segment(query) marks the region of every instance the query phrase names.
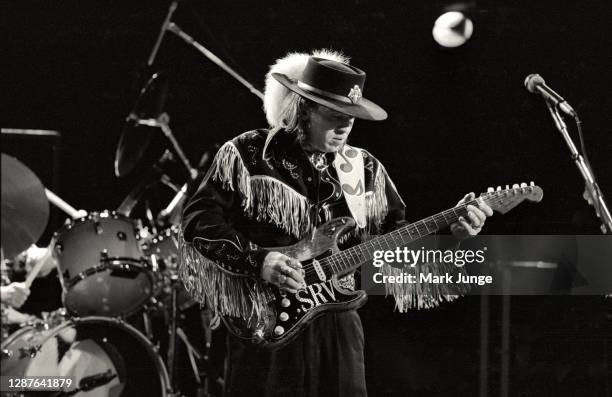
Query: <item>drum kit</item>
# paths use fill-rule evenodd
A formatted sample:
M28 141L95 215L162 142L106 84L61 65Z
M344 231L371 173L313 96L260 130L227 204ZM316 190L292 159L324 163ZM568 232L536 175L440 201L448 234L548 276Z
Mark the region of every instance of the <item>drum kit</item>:
M115 171L117 176L123 176L133 171L143 156L153 128L161 129L188 172L188 180L166 207L161 211L154 226L143 227L141 220L131 218L130 214L147 188L146 178L131 192L118 209L87 213L75 209L43 186L34 173L15 158L2 154L2 248L7 258L25 250L41 236L47 223L50 202L71 216L71 220L53 234L49 248L55 260L62 291L63 308L23 325L2 341L2 375L15 377L34 376L71 376L77 380L76 385L53 395L114 396L184 396L177 378L177 350L179 342L184 346L197 396L209 396L208 356L211 345L211 327L216 326L213 317L205 308L202 316L198 310L199 331L205 338L205 343L193 343L181 325L187 309L196 305L184 288L178 276L179 234L178 220L188 186L196 181L201 173L192 168L168 126L168 116L161 112L166 83L155 74L142 91L135 108L128 117L116 152ZM157 170L171 155L167 151L152 169ZM153 328L152 323L160 317L164 319L160 331Z
M178 349L180 340L188 360L196 397L221 394L223 387L222 373L212 361L219 359L213 332L220 320L205 307L197 311L198 321L197 333L204 337L202 343L191 342L195 337L187 334L187 312L197 308L178 277L179 224L182 205L189 193L203 179L210 154L205 152L196 169L190 163L169 126L169 116L163 110L168 89L168 80L164 74L156 73L144 85L134 107L126 119L116 151L114 165L116 177L134 174L139 164L145 163L145 154L156 131L161 131L173 150L165 152L114 211L85 212L77 210L42 185L34 173L16 159L2 153L2 260L17 255L39 239L47 224L50 201L73 218L54 233L49 250L56 261L64 307L52 313L43 313L43 318L24 325L2 341L2 376L71 376L77 379L78 386L52 394L56 396L183 396L183 383L179 389ZM147 62L148 68L152 66L166 32L171 32L238 81L252 93L263 100L263 94L222 60L180 28L172 19L179 2L173 1L170 6ZM145 228L142 221L130 215L152 185L160 181L177 193L155 217L147 205ZM186 168L188 176L182 185L174 183L164 172L164 166L173 159ZM31 136L58 135L57 131L2 129L2 134L18 134ZM41 269L35 265L25 282L28 287ZM152 325L157 316L165 320L160 331ZM203 345L203 351L197 350L196 345Z

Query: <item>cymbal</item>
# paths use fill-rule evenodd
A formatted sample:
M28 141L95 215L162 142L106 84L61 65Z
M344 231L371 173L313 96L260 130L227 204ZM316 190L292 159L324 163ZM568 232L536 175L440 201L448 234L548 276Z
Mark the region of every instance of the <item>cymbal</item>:
M2 183L1 204L1 243L5 256L10 258L16 256L38 240L46 228L49 215L49 203L46 197L44 186L35 174L26 166L15 158L2 153L1 176Z
M154 73L141 91L133 109L125 121L120 139L116 150L115 161L115 176L122 177L132 172L143 157L149 145L153 131L159 129L155 121L162 114L165 103L168 89L168 79L165 73Z

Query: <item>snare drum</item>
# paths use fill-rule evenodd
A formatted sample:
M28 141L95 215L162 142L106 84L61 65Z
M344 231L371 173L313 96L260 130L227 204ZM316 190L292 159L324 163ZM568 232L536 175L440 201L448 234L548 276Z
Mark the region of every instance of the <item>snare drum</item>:
M72 315L83 317L91 315L112 316L128 315L143 306L152 295L153 283L148 262L145 258L139 243L139 234L133 220L113 212L104 211L99 213L93 212L86 217L74 220L55 234L55 254L63 290L63 304Z
M27 376L41 376L70 377L70 385L66 381L63 390L67 392L75 389L83 378L101 374L110 371L118 376L89 392L77 394L97 397L116 396L130 397L135 396L163 397L167 396L170 385L167 371L161 358L151 343L138 330L118 319L98 317L85 317L65 321L52 327L33 324L16 331L2 345L1 375L19 378Z

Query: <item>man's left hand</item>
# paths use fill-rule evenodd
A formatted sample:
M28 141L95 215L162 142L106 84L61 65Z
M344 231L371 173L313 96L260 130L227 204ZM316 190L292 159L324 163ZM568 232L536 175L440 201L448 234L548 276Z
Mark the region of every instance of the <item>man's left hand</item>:
M492 209L485 203L481 200L477 200L478 206L470 205L466 206L468 213L468 220L461 216L458 222L451 224L450 228L453 235L459 240L463 240L476 235L481 231L487 217L494 215ZM475 199L475 194L471 192L458 202L457 205L458 206Z

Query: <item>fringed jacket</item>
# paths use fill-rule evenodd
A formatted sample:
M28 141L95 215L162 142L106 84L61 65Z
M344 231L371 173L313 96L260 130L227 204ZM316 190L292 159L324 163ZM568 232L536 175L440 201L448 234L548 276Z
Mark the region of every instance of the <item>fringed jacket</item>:
M250 309L227 296L248 294L252 296L265 293L256 285L241 282L240 277L258 278L264 258L268 252L266 248L291 245L307 235L319 224L339 216L351 216L343 195L333 161L335 154L309 154L303 150L295 134L282 131L276 133L263 153L269 130L256 130L241 134L221 147L200 187L185 206L182 225L183 239L181 277L193 296L201 301L206 300L223 314L243 315ZM377 234L395 228L396 224L403 222L405 206L382 164L366 150L354 148L363 156L367 224L362 228L357 228L340 242L345 245L359 241L369 234Z

